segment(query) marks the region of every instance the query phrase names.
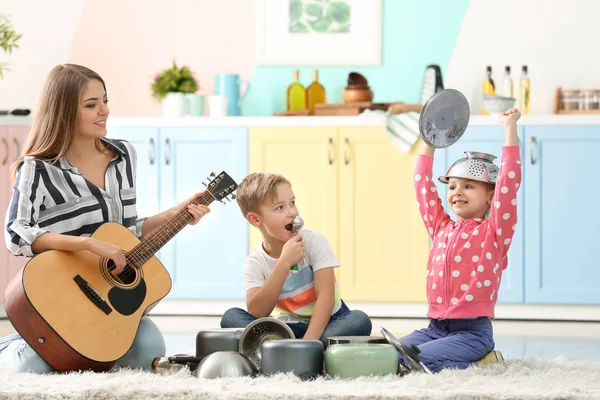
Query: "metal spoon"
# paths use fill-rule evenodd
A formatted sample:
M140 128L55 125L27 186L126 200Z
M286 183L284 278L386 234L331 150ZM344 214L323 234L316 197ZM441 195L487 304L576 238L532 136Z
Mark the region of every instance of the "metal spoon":
M300 216L296 216L293 221L292 224L292 232L293 230L294 234L298 234L301 229L302 229L304 225L304 221L303 220Z

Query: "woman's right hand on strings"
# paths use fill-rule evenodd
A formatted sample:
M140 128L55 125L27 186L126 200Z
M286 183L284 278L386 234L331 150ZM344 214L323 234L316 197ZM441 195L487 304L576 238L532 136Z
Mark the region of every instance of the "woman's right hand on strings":
M97 255L101 257L105 257L111 259L114 263L116 267L110 272L115 276L121 273L125 267L127 263L123 250L119 247L113 244L109 243L90 237L89 243L88 250Z

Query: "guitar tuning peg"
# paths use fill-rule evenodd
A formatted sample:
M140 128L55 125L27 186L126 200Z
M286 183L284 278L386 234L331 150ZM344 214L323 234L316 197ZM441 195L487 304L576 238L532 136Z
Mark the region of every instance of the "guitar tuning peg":
M234 200L235 200L237 196L235 195L237 194L232 194L231 199Z
M229 203L231 200L227 197L225 197L225 201L226 199Z
M206 188L207 186L207 185L203 180L202 183Z
M226 203L222 200L219 201L219 202L224 205L228 204Z
M211 172L210 175L210 177L214 177L217 175L213 172Z

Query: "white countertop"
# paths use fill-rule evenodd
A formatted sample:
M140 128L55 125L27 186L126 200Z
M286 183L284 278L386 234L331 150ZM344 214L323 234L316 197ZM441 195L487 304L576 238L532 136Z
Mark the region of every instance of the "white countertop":
M591 115L573 114L567 115L550 114L546 115L532 115L522 116L518 123L520 125L600 125L600 114ZM499 124L498 120L498 116L494 116L472 115L469 121L469 125L494 125Z
M384 119L373 116L300 116L296 117L223 117L219 118L209 117L182 117L178 118L158 117L109 117L107 126L154 126L187 127L272 127L284 126L288 127L299 126L331 126L340 127L363 126L384 126ZM519 121L519 125L600 125L600 115L539 115L523 116ZM497 116L471 115L468 125L499 125Z
M32 117L30 116L0 116L0 126L16 126L31 125L33 121Z
M375 117L365 116L305 116L267 117L189 117L109 117L107 126L157 126L180 127L267 127L271 126L275 127L284 126L288 127L301 126L330 126L334 127L347 126L384 126L384 119Z
M177 117L125 117L111 116L108 120L108 127L114 126L131 127L159 126L168 127L266 127L323 126L343 127L362 126L384 126L384 119L373 116L309 116L287 117ZM600 125L600 114L594 115L550 115L538 115L524 116L518 121L519 125ZM497 116L471 115L468 125L495 125L499 124ZM32 117L0 116L0 125L27 125L32 123Z

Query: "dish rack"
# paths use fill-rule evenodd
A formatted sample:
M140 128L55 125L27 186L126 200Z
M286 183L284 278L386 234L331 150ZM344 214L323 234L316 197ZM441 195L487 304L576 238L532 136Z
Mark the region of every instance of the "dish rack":
M554 106L554 114L600 114L600 89L565 89L558 87L555 93Z

